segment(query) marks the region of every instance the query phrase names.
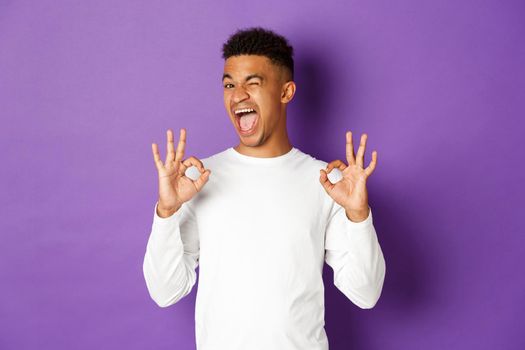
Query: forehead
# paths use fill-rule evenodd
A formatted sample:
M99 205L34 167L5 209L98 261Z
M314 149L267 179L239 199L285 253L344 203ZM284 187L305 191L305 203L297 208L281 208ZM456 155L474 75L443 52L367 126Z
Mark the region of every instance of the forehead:
M241 78L244 76L252 74L262 74L266 76L277 76L278 67L275 66L266 56L256 55L239 55L237 56L232 56L225 60L224 67L224 73L228 74L234 78Z

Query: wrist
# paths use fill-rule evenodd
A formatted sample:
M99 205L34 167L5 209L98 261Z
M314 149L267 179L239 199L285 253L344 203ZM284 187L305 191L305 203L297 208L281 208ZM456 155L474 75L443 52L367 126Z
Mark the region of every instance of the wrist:
M179 210L182 205L170 206L172 207L165 206L159 201L158 200L157 207L157 215L162 218L166 218L172 215Z
M369 208L367 205L367 208L363 210L353 210L345 209L346 215L349 220L353 222L361 222L367 219L369 215Z

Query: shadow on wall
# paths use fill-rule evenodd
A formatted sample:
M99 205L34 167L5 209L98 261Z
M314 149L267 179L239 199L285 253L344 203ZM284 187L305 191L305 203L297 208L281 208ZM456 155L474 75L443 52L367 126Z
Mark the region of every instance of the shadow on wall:
M357 84L359 72L354 72L351 57L342 57L335 44L331 46L329 42L315 43L314 47L310 41L307 45L299 42L296 46L295 79L297 86L296 96L289 106L288 120L291 139L294 145L298 145L302 151L322 160L329 162L336 159L330 150L338 150L339 157L344 157L345 143L345 129L350 129L361 115L358 110L360 101L354 99L354 92L358 88ZM341 116L341 106L344 106L344 115Z
M368 190L372 208L374 212L374 223L386 262L386 275L381 296L375 307L367 310L360 309L333 285L333 271L326 263L322 272L325 285L325 326L331 350L364 349L373 349L369 337L383 337L375 332L374 323L383 323L382 317L393 319L411 317L410 313L421 312L428 302L433 277L428 275L432 269L429 265L432 259L424 252L417 249L418 236L425 232L425 228L412 229L406 210L398 200L403 197L406 204L408 198L405 190L372 180ZM329 118L335 114L333 105L344 103L347 117L354 121L358 117L357 108L359 101L351 101L356 87L351 79L354 75L350 58L344 57L344 68L336 62L341 59L333 49L319 44L311 48L297 43L296 77L297 91L293 103L289 104L288 122L292 143L304 152L327 162L336 159L330 150L342 149L336 154L345 157L344 139L340 140L330 136L336 132L344 135L343 131L339 132L337 121L330 123ZM344 91L343 95L349 99L345 101L334 101L334 91ZM410 203L418 202L418 198L411 198Z
M292 143L303 151L319 159L328 159L328 150L331 147L323 147L324 144L322 138L329 133L329 127L326 122L326 118L329 114L333 101L330 92L333 88L337 89L337 82L332 74L333 67L329 64L329 57L323 53L322 47L310 48L301 47L300 42L297 46L301 52L296 55L298 58L295 63L295 81L297 86L297 90L294 99L289 106L288 128L290 131Z
M375 188L369 192L374 201L371 205L374 215L374 224L386 263L386 275L381 295L376 305L371 309L362 309L357 306L335 287L333 280L333 270L325 263L322 277L325 284L325 328L328 335L331 350L345 350L350 349L371 350L376 348L368 337L385 337L376 331L386 322L385 318L392 320L414 319L432 305L440 283L432 274L435 268L430 265L436 263L431 255L432 248L423 250L418 244L418 236L423 235L426 229L421 227L414 228L410 221L405 209L396 198L402 198L403 194L397 193L391 187ZM418 201L415 197L409 201ZM424 237L427 242L430 237Z

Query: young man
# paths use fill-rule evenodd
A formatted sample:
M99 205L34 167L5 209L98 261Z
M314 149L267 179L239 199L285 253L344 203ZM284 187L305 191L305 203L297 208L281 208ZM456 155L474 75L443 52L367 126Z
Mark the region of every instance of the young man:
M152 143L152 151L159 177L159 197L155 205L153 223L145 254L143 269L146 283L151 297L161 307L170 306L189 294L196 281L196 267L200 266L195 313L197 350L327 350L328 342L324 326L324 290L322 271L324 261L334 269L334 285L360 308L372 308L380 296L385 275L385 262L372 221L372 213L368 203L366 181L376 166L377 152L373 152L369 167L363 167L367 134L362 135L358 152L354 154L351 131L346 133L346 153L348 164L338 160L328 163L314 158L291 145L286 128L286 106L293 98L296 87L293 80L293 50L284 37L262 27L236 31L223 46L224 69L223 80L225 109L239 136L239 144L202 160L192 157L184 158L187 131L181 128L176 152L172 130L167 130L167 159L162 163L157 145Z

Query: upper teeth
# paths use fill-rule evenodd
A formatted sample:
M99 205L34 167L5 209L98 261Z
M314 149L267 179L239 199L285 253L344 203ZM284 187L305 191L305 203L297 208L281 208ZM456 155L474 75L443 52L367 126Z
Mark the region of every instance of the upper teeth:
M241 109L237 110L234 112L236 115L241 113L254 112L255 112L255 110L250 108L244 108L246 109Z

